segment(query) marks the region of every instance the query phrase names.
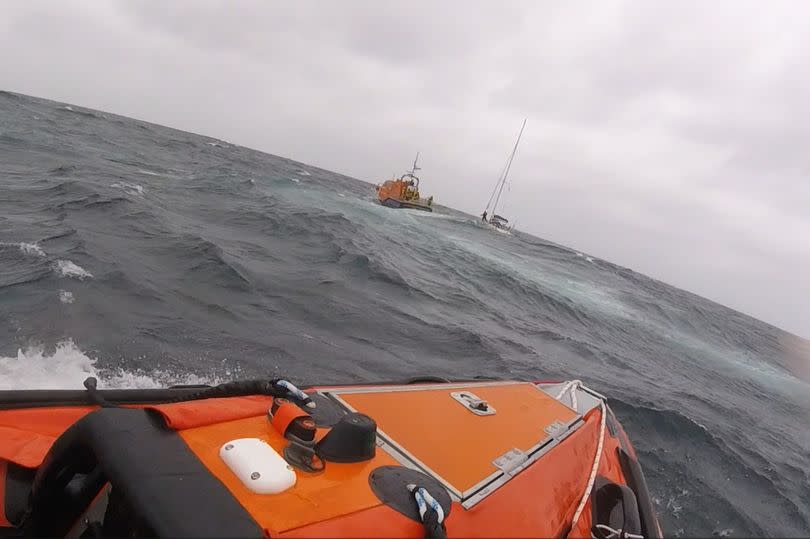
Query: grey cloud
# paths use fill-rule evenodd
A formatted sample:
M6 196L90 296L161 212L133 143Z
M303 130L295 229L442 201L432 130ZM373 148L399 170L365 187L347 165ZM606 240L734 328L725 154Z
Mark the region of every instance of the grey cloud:
M233 1L162 2L155 0L103 3L87 0L59 3L33 1L5 5L0 27L0 49L13 52L0 59L0 87L108 110L229 140L375 182L407 166L415 150L422 150L425 186L442 203L471 212L480 212L524 115L529 117L526 135L512 171L506 209L522 229L665 280L810 337L810 150L810 69L810 8L803 3L738 1L686 2L608 0L576 3L423 1L354 3Z

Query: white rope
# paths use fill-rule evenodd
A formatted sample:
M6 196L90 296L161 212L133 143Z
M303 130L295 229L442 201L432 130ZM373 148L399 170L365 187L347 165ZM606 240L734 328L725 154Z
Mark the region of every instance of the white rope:
M555 398L560 401L566 393L570 391L570 396L573 410L577 409L576 389L582 387L582 383L581 380L572 380L565 384L565 385Z
M441 524L445 518L444 511L439 502L433 498L425 488L416 486L413 483L406 486L414 495L422 521L424 522L426 512L429 507L437 513L437 519L439 524Z
M644 539L643 535L628 533L625 532L621 529L617 530L607 525L603 524L596 524L595 527L603 532L604 539L619 539L617 538L626 539ZM595 535L592 532L591 537L597 539Z
M592 491L603 450L605 434L606 418L606 409L604 401L600 401L601 418L600 419L600 428L597 449L586 489L582 497L572 520L571 529L573 530L577 523Z
M599 405L601 413L597 448L586 488L575 512L572 521L570 529L574 529L589 498L592 491L603 450L605 434L606 420L606 408L604 400L600 400ZM565 385L555 398L560 401L566 393L570 391L572 406L575 410L577 409L576 390L582 386L581 380L574 380L565 384Z

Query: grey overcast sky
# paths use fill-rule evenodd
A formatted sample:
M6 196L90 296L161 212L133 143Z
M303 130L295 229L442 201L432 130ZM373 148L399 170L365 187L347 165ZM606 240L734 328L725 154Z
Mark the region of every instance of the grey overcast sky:
M425 188L442 204L480 214L524 116L529 122L511 174L505 211L524 230L683 287L801 335L810 335L810 3L726 0L700 1L382 1L328 2L316 1L33 1L3 2L0 19L0 88L102 109L223 139L377 183L405 169L419 149Z

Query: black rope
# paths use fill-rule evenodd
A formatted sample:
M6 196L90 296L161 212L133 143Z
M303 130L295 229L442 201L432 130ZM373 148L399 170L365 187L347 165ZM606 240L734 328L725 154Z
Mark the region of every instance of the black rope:
M183 395L177 397L166 402L168 403L174 403L211 398L221 398L254 395L285 396L289 396L288 390L277 385L278 379L270 380L249 380L233 381L220 384L216 386L203 388L198 391Z
M232 381L209 387L203 387L196 391L190 392L165 401L164 403L175 403L212 398L222 398L255 395L265 395L277 397L285 397L295 401L301 401L284 386L277 383L282 379L256 380L246 380ZM104 408L113 408L119 406L108 401L97 387L97 379L89 376L83 383L92 402ZM307 405L308 398L301 403Z

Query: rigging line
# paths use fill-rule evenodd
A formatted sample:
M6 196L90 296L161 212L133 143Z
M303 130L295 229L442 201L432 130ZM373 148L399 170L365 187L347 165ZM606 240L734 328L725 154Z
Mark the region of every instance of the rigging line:
M511 166L513 160L525 127L527 119L524 120L517 139L515 145L509 158L505 173L504 174L502 182L493 206L493 213L495 212L499 201L510 170Z
M486 211L489 211L490 207L495 196L499 186L504 179L504 175L507 169L509 163L509 159L507 159L495 185L485 208Z

